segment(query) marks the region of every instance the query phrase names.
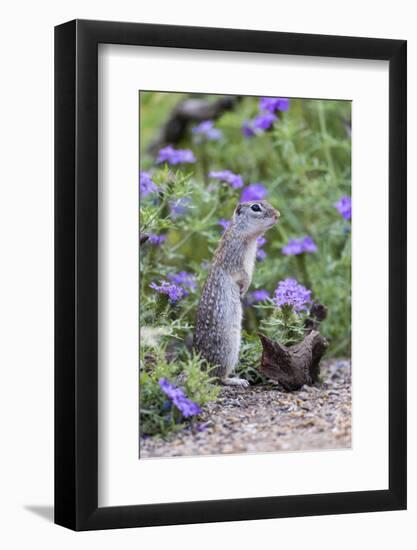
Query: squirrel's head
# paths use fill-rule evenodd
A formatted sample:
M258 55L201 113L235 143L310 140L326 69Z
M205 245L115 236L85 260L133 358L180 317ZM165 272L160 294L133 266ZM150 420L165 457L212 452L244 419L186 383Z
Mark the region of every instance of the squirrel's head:
M233 223L239 230L243 234L248 237L256 237L262 234L276 224L281 214L266 201L260 200L240 203L235 210L233 218Z

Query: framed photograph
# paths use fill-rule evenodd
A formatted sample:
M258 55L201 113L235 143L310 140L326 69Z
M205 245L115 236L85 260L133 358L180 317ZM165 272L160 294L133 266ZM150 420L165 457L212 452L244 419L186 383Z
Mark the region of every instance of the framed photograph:
M396 40L76 20L55 27L55 523L76 530L86 530L406 509L406 41Z

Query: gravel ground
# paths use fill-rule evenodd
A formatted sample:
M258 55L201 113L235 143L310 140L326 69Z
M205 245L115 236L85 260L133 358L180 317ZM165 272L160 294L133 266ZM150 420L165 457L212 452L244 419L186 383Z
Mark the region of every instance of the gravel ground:
M324 382L316 386L304 386L301 390L289 393L281 391L276 387L269 385L253 386L247 389L232 387L224 387L217 400L206 407L199 423L195 426L185 429L165 440L156 437L140 440L140 458L203 455L214 455L228 453L251 453L273 451L291 451L347 448L351 447L351 368L350 361L334 360L322 363L321 371Z

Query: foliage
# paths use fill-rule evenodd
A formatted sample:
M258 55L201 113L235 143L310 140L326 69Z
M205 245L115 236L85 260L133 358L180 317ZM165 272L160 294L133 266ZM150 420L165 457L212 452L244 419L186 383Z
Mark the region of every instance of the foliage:
M260 323L260 332L264 334L273 340L276 340L287 346L290 346L302 340L305 334L304 327L304 321L306 316L297 312L290 306L287 305L279 308L270 307L270 314L264 317Z
M262 318L259 324L259 332L274 340L278 341L285 345L290 346L302 340L305 336L304 323L307 316L307 312L298 312L294 310L293 306L287 305L279 307L272 300L268 300L261 304L253 307L262 310ZM265 383L266 379L258 370L260 363L262 352L262 346L257 334L251 334L244 331L242 335L242 341L240 353L240 360L237 369L237 373L242 377L248 380L252 385L261 382Z
M194 421L198 415L187 418L182 409L174 404L163 390L161 386L161 381L167 381L180 389L187 399L200 407L217 397L220 386L214 385L209 370L198 355L184 350L178 355L172 354L164 347L155 346L150 348L145 344L141 348L140 397L140 429L142 437L157 434L164 435L182 428L188 420Z
M252 384L263 383L267 381L263 375L258 370L262 352L262 346L256 333L254 334L243 331L241 345L239 362L236 368L237 375L247 380Z
M174 93L140 92L140 167L157 187L156 191L140 193L140 232L152 237L140 247L140 325L158 331L159 349L148 347L146 359L142 354L142 403L154 403L145 421L149 433L165 433L173 424L160 412L164 397L158 388L158 376L173 381L191 362L195 366L198 360L190 354L197 305L201 289L208 273L209 263L223 231L224 220L229 220L241 196L261 192L281 213L280 223L266 233L258 258L250 291L245 301L242 342L239 372L253 383L262 380L255 368L261 347L255 334L260 330L276 332L292 341L298 336L295 328L302 321L303 311L294 317L291 311L284 320L284 309L272 300L256 303L255 290L273 295L280 281L291 278L311 291L311 298L328 306L328 316L321 327L330 343L328 355L346 356L350 355L350 333L351 311L350 284L351 270L350 193L351 181L350 102L344 101L293 99L269 118L270 108L261 114L259 98L243 97L234 108L208 124L191 126L182 140L170 149L161 156L149 154L148 147L177 104L189 96ZM193 279L193 285L187 285L178 275L185 272ZM205 100L216 101L219 96L202 96ZM176 360L169 360L173 352Z

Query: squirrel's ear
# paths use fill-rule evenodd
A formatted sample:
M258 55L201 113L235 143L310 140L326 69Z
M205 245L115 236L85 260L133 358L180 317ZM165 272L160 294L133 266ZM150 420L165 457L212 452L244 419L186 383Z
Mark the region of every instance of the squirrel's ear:
M237 214L235 215L240 215L242 209L242 205L240 203L236 208L235 213Z

